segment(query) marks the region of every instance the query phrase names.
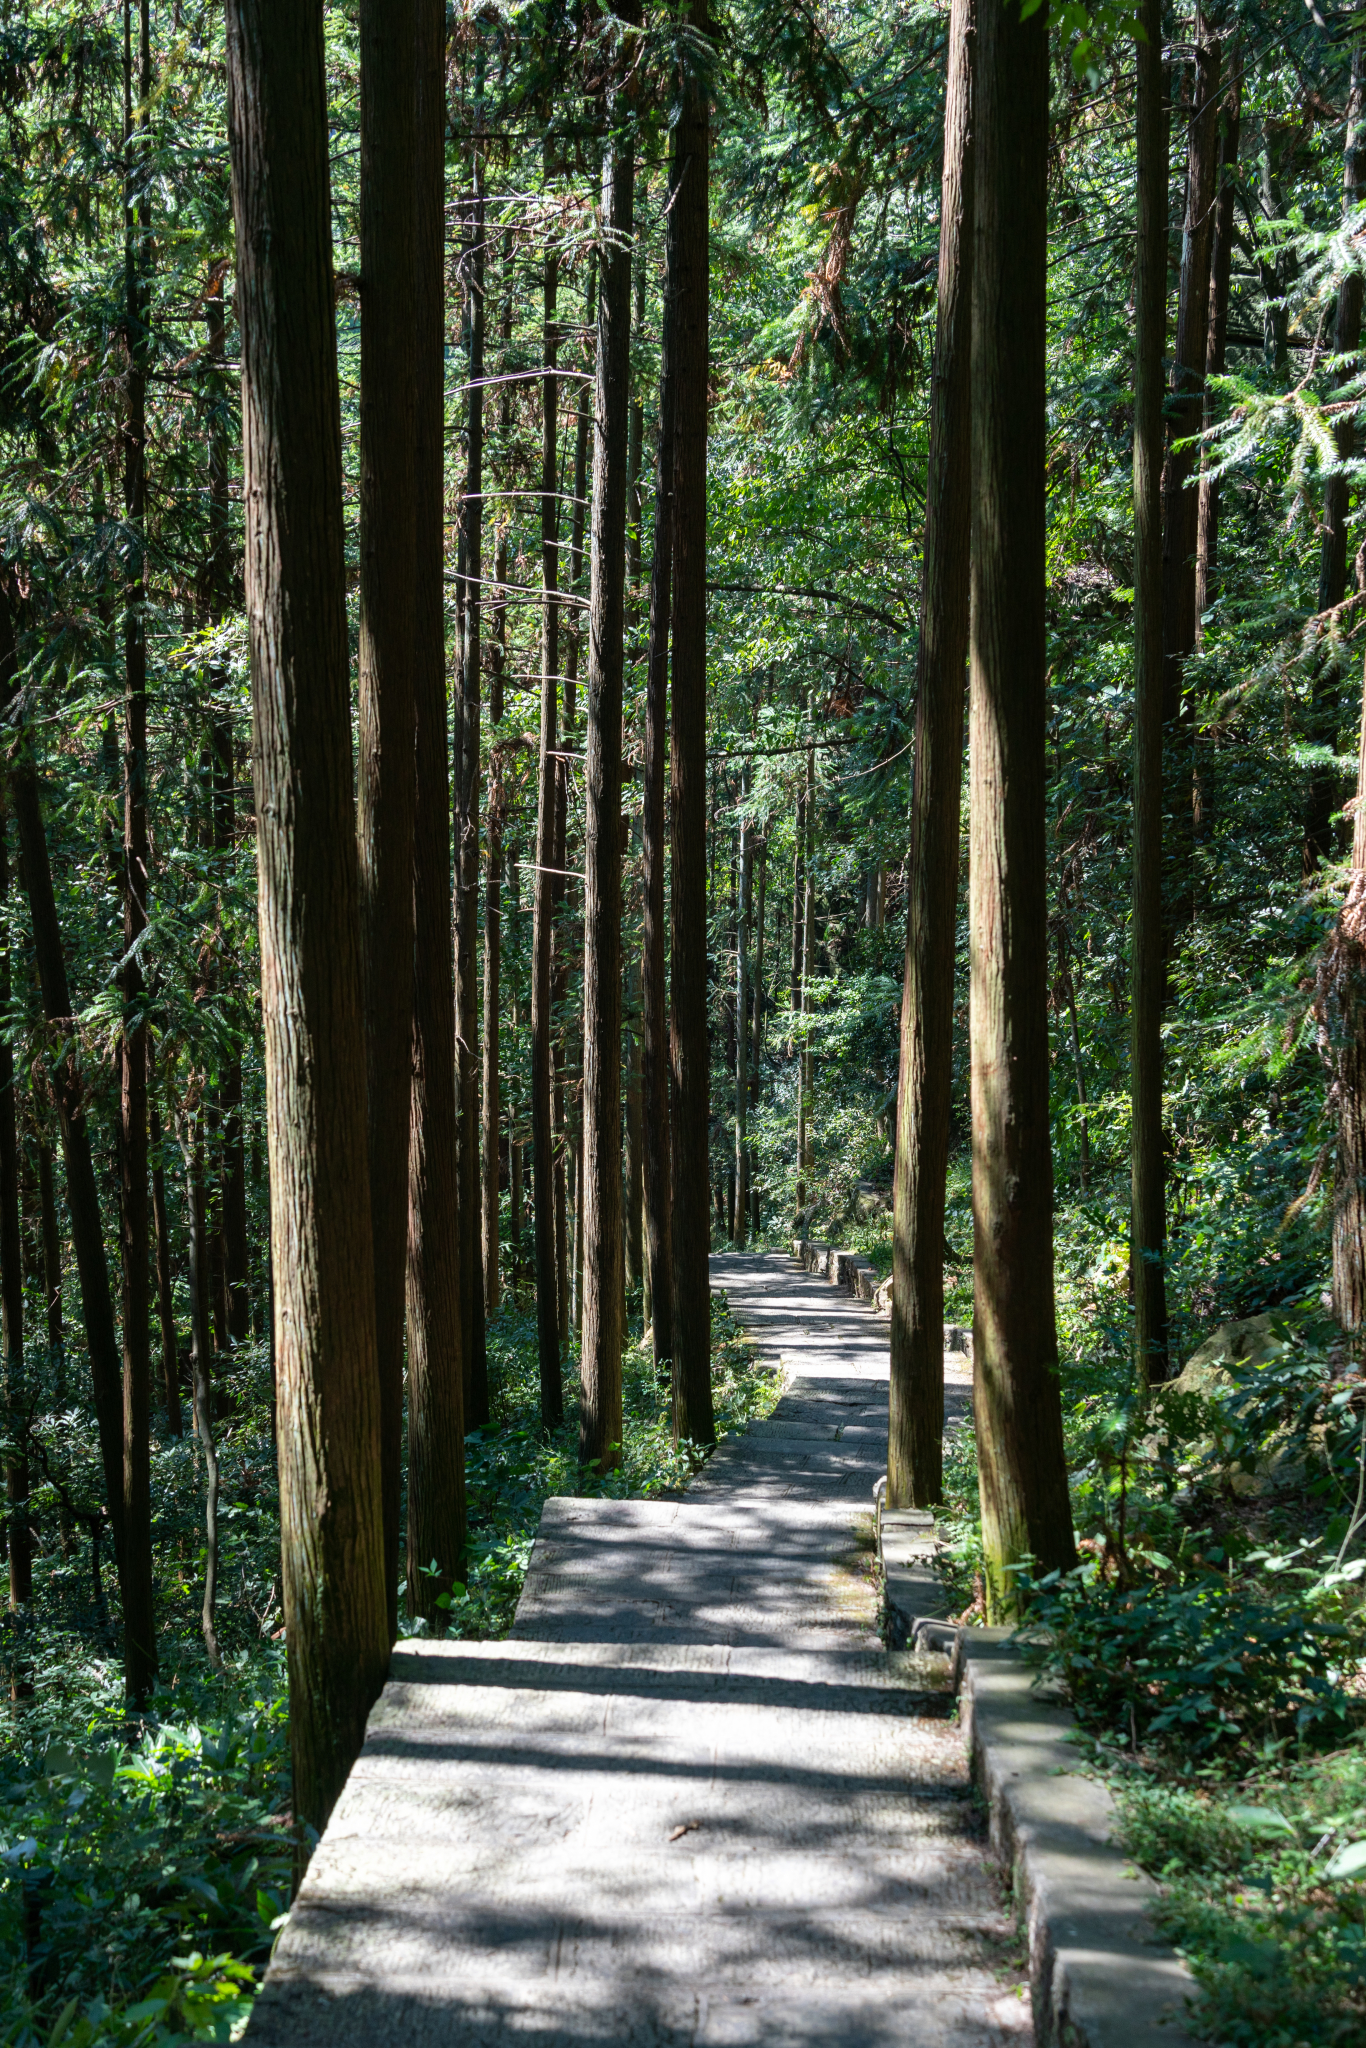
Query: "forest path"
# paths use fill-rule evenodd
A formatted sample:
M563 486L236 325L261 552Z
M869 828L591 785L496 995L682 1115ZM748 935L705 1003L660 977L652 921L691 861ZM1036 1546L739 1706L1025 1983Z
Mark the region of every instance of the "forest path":
M1024 2048L1032 2039L1028 2005L1000 1972L1009 1932L970 1803L962 1738L905 1684L907 1666L878 1647L869 1542L873 1481L885 1466L887 1334L868 1309L774 1254L715 1258L711 1273L760 1349L792 1375L773 1417L723 1444L687 1492L662 1501L548 1501L511 1637L502 1643L401 1643L361 1754L303 1883L248 2033L259 2044L484 2044L522 2048L617 2043L639 2048L892 2048Z

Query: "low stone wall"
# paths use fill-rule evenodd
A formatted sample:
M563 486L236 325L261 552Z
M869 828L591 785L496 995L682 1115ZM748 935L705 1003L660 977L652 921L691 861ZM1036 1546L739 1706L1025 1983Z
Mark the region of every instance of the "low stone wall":
M891 1316L892 1277L879 1281L876 1269L867 1259L832 1246L796 1237L791 1242L792 1257L804 1269L826 1279L871 1305L878 1314ZM944 1327L944 1347L946 1354L962 1356L970 1362L972 1357L972 1333L968 1327L947 1323Z

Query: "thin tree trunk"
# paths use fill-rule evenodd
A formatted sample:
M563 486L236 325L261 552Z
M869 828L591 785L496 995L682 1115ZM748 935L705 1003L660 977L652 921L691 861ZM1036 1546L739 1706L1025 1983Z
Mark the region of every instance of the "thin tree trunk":
M972 330L973 492L971 604L971 1049L975 1252L974 1397L989 1618L1011 1614L1019 1598L1009 1567L1029 1555L1041 1571L1071 1568L1075 1555L1063 1444L1054 1305L1046 933L1045 342L1049 45L1042 11L1024 20L1003 0L980 0L977 22Z
M50 1147L41 1128L36 1141L40 1211L42 1232L43 1289L45 1306L45 1332L54 1374L54 1389L59 1406L65 1395L65 1355L62 1292L62 1245L57 1216Z
M658 1378L672 1369L671 1181L668 1016L666 953L665 880L667 853L665 791L669 737L668 684L672 567L674 468L674 364L678 297L666 289L663 300L658 442L650 588L642 783L642 1014L643 1194L645 1246L653 1359Z
M623 1222L625 1283L629 1291L643 1286L643 1105L640 954L623 940L625 956L625 1013L624 1088L625 1124L623 1180Z
M229 117L242 350L246 593L251 653L262 999L270 1141L283 1592L288 1654L294 1811L321 1830L359 1748L388 1664L372 1235L369 1204L356 1195L369 1185L358 868L350 723L341 458L322 14L264 0L227 0Z
M908 870L908 910L893 1169L893 1268L889 1405L888 1505L931 1507L942 1499L944 1228L952 1071L954 986L971 523L971 373L974 0L954 0L950 18L940 219L938 290L916 707L915 756Z
M416 0L414 386L414 706L416 727L413 860L414 956L407 1244L408 1461L407 1594L410 1613L434 1624L442 1613L435 1601L463 1576L466 1536L457 1128L457 1085L451 906L452 882L444 603L445 95L446 18L443 0Z
M536 862L533 890L533 940L531 1016L533 1210L541 1425L549 1433L563 1421L560 1294L556 1252L556 1200L552 1084L552 930L557 881L551 871L556 865L557 732L559 649L559 562L557 368L559 334L557 318L558 258L552 249L544 257L543 351L548 374L542 380L541 552L543 589Z
M457 774L455 813L457 915L455 946L455 991L460 1084L460 1250L465 1428L487 1424L489 1411L480 1248L480 1194L478 1088L478 1002L477 943L479 858L481 595L483 514L483 428L485 309L485 226L483 114L483 50L475 47L476 88L467 250L469 385L467 411L468 468L460 515L464 582L455 743Z
M1191 444L1202 427L1209 324L1211 261L1219 148L1219 89L1221 47L1203 15L1196 12L1195 59L1188 133L1186 211L1183 231L1176 343L1165 415L1167 436L1162 482L1163 544L1162 585L1163 704L1166 771L1173 777L1171 838L1168 855L1171 881L1166 911L1166 952L1168 973L1180 932L1190 923L1194 900L1195 769L1193 708L1185 690L1185 665L1196 644L1196 561L1198 537L1198 492L1189 488L1197 460Z
M1240 140L1243 61L1240 43L1235 40L1229 49L1227 81L1220 114L1219 164L1214 219L1203 423L1207 432L1215 422L1214 400L1209 380L1224 374L1230 294ZM1221 482L1210 473L1211 461L1202 454L1199 494L1196 583L1196 645L1203 641L1203 618L1214 598L1217 577ZM1167 137L1165 116L1161 125L1164 161Z
M168 1432L178 1440L184 1433L180 1396L178 1347L173 1304L173 1279L163 1157L163 1135L158 1106L149 1087L149 1123L151 1158L152 1203L154 1222L158 1312L162 1351L162 1380Z
M482 1097L482 1281L485 1315L495 1313L499 1302L500 1091L499 1087L502 835L504 804L500 762L496 748L490 762L486 821L483 1074Z
M622 1155L621 1127L622 1003L622 730L631 322L631 253L634 199L634 143L627 131L612 128L604 144L602 179L603 224L597 338L585 771L585 822L582 1227L583 1281L579 1461L604 1474L619 1462L622 1431Z
M1162 1130L1163 1063L1161 1025L1164 995L1163 818L1164 665L1163 658L1163 545L1161 488L1167 281L1168 128L1161 55L1162 33L1159 0L1143 0L1144 40L1137 43L1137 193L1138 213L1133 484L1135 528L1135 677L1131 965L1131 1280L1135 1319L1135 1359L1141 1386L1167 1376L1168 1329L1165 1284L1165 1165Z
M752 1049L750 1060L751 1111L757 1113L760 1098L764 1011L764 976L766 885L768 843L767 826L758 847L758 882L757 937L753 983ZM761 1229L761 1194L757 1174L751 1173L751 1228L756 1237Z
M1366 1350L1366 685L1364 681L1351 869L1343 907L1320 957L1316 989L1319 1021L1330 1073L1329 1107L1336 1111L1337 1135L1332 1239L1332 1292L1334 1313L1348 1341L1349 1352L1359 1373Z
M803 1208L814 1191L805 1177L813 1170L814 1152L811 1125L813 1101L813 1067L809 1019L812 1007L811 983L814 970L815 916L814 909L814 833L815 811L814 748L807 743L802 815L804 837L800 992L800 1008L803 1019L799 1077L798 1152L798 1209ZM810 734L813 711L811 698L808 692L807 727Z
M57 1101L67 1182L67 1203L79 1282L106 1496L122 1584L123 1566L122 1526L124 1513L122 1367L86 1113L86 1094L75 1050L72 1007L37 778L31 755L22 744L10 758L9 800L16 824L24 884L28 899L45 1018L62 1049L49 1068ZM8 713L13 706L17 666L11 592L0 582L0 710Z
M706 88L690 52L686 54L671 162L665 293L675 299L674 514L671 739L671 1044L673 1429L676 1442L712 1443L715 1439L710 1363L709 1229L708 1225L710 1074L708 1039L706 702L707 688L706 525L709 370L709 111ZM692 0L688 18L696 35L711 33L706 0Z
M10 1609L26 1605L32 1597L32 1566L29 1524L29 1472L26 1454L27 1431L24 1407L24 1284L20 1210L19 1167L13 1050L8 1037L0 1037L0 1342L3 1346L5 1426L13 1448L6 1459L7 1542ZM0 940L0 1015L8 1016L12 993L8 923ZM0 906L9 907L9 828L4 809L0 806Z
M139 959L140 942L147 925L148 846L144 544L146 485L146 276L150 231L145 107L151 91L149 0L139 0L139 62L135 118L131 0L124 3L125 273L128 374L124 448L124 502L132 549L124 615L125 687L123 750L123 963L119 976L124 1015L119 1050L120 1095L119 1144L123 1352L122 1393L122 1532L119 1559L123 1612L125 1681L130 1702L141 1705L150 1693L157 1667L151 1555L149 1274L150 1266L147 1139L145 986Z
M753 865L753 842L749 822L742 809L740 825L739 876L740 891L737 918L735 1016L735 1194L733 1206L733 1242L737 1252L746 1249L749 1219L748 1101L749 1093L748 1055L749 1051L749 942L752 907ZM748 800L750 775L747 769L744 774L744 801Z
M360 0L360 252L361 274L359 766L358 840L367 1063L371 1225L374 1254L386 1608L390 1640L397 1636L402 1469L404 1326L410 1125L413 963L415 480L413 304L415 215L414 130L416 69L414 0Z
M1350 478L1342 466L1326 478L1317 610L1323 615L1341 603L1345 594ZM1357 213L1366 195L1366 49L1359 45L1353 49L1346 121L1342 199L1344 225ZM1342 779L1332 765L1311 768L1306 798L1302 868L1307 882L1335 852L1332 818L1343 802ZM1331 642L1314 661L1309 727L1310 741L1337 752L1342 657ZM1333 353L1352 356L1360 346L1364 279L1355 268L1342 277L1336 300ZM1334 434L1340 464L1350 463L1356 452L1354 413L1349 409L1336 416ZM1355 365L1346 373L1349 383L1359 374Z
M200 1627L210 1661L221 1670L222 1660L217 1638L215 1614L219 1556L218 1513L220 1477L212 1414L211 1366L213 1347L209 1307L208 1245L205 1224L205 1187L203 1138L198 1124L201 1112L190 1120L190 1130L181 1132L180 1141L185 1164L192 1324L193 1402L196 1433L205 1459L206 1492L205 1505L206 1563Z

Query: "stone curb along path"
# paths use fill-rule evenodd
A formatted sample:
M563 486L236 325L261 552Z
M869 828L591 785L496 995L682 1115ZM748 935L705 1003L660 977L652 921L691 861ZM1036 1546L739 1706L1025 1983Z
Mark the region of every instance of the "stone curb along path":
M260 2048L468 2048L600 2048L835 2048L1015 2048L1062 2039L1105 2048L1147 2036L1079 2033L1078 1960L1050 1933L1054 1992L1035 2031L1027 1998L1010 1981L1011 1924L973 1815L964 1742L932 1677L944 1663L883 1650L869 1556L873 1486L886 1460L886 1340L874 1319L777 1255L714 1259L713 1274L760 1352L785 1367L789 1384L772 1417L722 1444L688 1491L667 1500L547 1502L511 1638L497 1643L401 1642L358 1759L301 1886L247 2031ZM973 1731L987 1788L999 1777L989 1684L972 1677ZM1017 1865L1028 1827L1001 1834L993 1795L993 1829Z

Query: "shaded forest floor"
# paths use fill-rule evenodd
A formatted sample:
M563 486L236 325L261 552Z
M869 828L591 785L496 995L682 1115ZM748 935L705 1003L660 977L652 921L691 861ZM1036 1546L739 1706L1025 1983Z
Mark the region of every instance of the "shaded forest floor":
M293 1889L296 1848L291 1816L284 1643L278 1581L278 1522L268 1357L255 1345L219 1362L215 1409L222 1473L219 1633L225 1669L214 1671L198 1633L203 1571L202 1468L192 1440L161 1437L154 1447L153 1487L161 1637L160 1685L147 1715L131 1723L123 1706L118 1624L107 1565L95 1599L88 1537L70 1526L50 1485L36 1493L35 1599L27 1613L5 1617L3 1643L12 1704L0 1744L0 1952L5 1998L3 2048L146 2048L189 2037L228 2039L241 2025ZM450 1612L451 1634L498 1637L510 1626L544 1499L555 1492L642 1495L687 1481L693 1466L671 1446L666 1391L656 1385L651 1357L634 1342L626 1356L622 1469L598 1483L577 1468L577 1403L570 1399L564 1427L547 1440L539 1430L535 1320L524 1293L489 1321L491 1424L467 1438L470 1542L465 1591ZM781 1390L776 1374L758 1365L725 1304L713 1299L713 1359L719 1432L771 1411ZM35 1426L72 1500L97 1453L82 1415L59 1404L45 1357L29 1363ZM640 1336L639 1301L630 1326Z

